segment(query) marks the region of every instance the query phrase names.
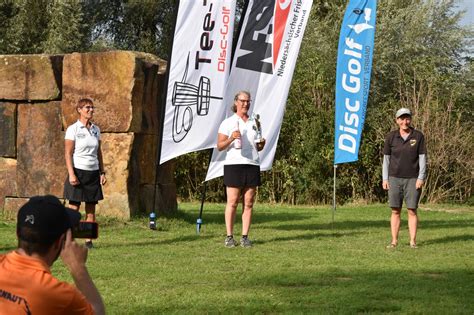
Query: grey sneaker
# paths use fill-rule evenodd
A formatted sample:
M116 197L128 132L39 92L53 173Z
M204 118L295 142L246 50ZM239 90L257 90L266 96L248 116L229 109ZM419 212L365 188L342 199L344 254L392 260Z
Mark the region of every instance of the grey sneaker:
M232 236L227 236L225 240L225 247L230 248L236 247L237 243Z
M241 237L240 243L241 247L247 248L252 247L252 244L248 237L243 237L242 239Z

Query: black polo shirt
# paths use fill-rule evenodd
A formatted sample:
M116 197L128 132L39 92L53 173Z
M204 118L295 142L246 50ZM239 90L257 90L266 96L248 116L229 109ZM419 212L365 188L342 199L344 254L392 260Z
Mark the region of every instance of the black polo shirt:
M400 135L400 131L396 130L391 132L386 136L384 145L383 154L386 155L390 155L389 172L389 176L403 178L417 178L419 174L419 155L427 153L425 143L424 136L420 131L410 128L411 132L405 141Z

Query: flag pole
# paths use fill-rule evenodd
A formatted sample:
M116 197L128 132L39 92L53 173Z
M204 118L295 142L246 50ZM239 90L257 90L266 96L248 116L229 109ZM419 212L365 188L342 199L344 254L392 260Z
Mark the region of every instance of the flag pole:
M334 223L336 208L336 176L337 164L334 164L333 182L333 204L332 219L332 223Z
M207 185L207 181L203 180L203 185L201 197L201 203L200 210L198 218L196 222L196 233L199 234L200 234L201 227L203 222L202 220L202 216L205 199L206 195ZM208 150L210 151L208 165L211 161L212 157L213 149Z
M203 208L205 200L207 184L207 181L204 181L203 184L202 192L201 197L201 203L200 210L198 218L196 222L196 232L199 236L201 228L202 224L202 218Z

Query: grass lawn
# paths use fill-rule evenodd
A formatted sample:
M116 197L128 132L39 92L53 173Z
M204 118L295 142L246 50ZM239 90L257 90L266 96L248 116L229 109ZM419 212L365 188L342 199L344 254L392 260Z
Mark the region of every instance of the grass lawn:
M255 245L249 249L224 247L225 230L222 204L205 204L203 219L204 223L200 235L196 234L196 220L200 204L182 203L178 216L171 218L158 218L159 231L149 231L147 218L136 218L128 223L99 217L100 237L88 257L88 268L103 297L109 314L234 313L241 314L344 314L367 313L434 314L474 314L474 208L452 206L422 206L419 213L418 249L409 249L406 210L402 212L402 223L399 246L395 249L385 249L390 240L389 219L390 211L386 205L356 206L345 206L338 208L333 223L331 207L295 207L276 205L256 204L250 237ZM1 219L0 224L0 253L15 249L15 221ZM60 261L53 266L53 273L68 281L72 280ZM240 237L240 217L236 226L236 240Z

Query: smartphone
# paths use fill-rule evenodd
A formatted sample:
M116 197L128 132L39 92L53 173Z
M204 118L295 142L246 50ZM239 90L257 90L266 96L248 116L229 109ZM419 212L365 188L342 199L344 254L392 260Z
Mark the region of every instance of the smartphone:
M84 239L82 238L91 239L97 239L98 237L98 226L97 222L94 222L80 221L78 225L74 226L72 230L72 236L75 238L79 238Z

